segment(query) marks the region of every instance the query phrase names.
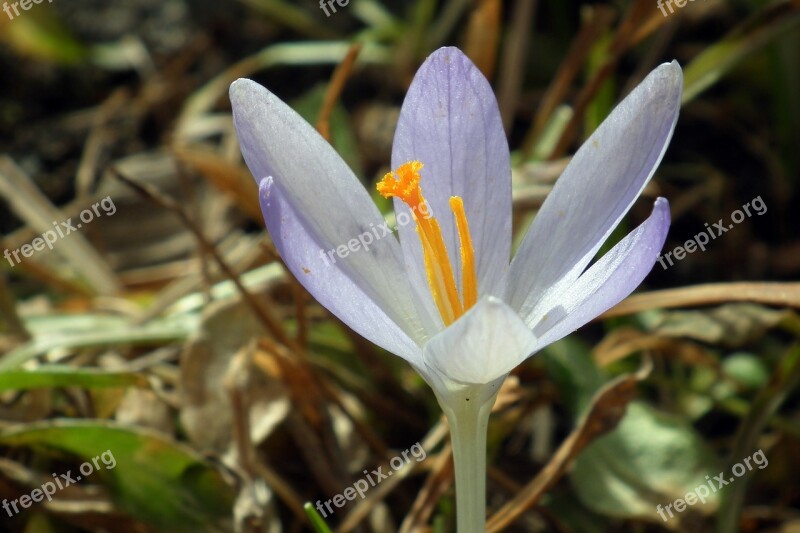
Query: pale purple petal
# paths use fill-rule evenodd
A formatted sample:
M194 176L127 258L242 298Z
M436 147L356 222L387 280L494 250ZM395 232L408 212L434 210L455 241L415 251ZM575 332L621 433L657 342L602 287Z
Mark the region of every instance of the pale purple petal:
M629 209L653 174L666 149L678 117L682 87L682 72L676 61L658 67L615 108L610 115L579 149L541 208L511 264L505 300L524 317L542 315L545 304L552 295L558 295L573 284Z
M641 283L653 267L663 246L670 224L669 202L663 198L658 198L650 217L615 246L560 294L554 294L543 302L546 311L543 315L529 317L528 325L537 337L537 350L567 335L623 300Z
M234 121L245 161L259 184L262 207L270 234L288 267L309 292L352 328L372 341L409 358L409 338L420 344L435 323L429 318L425 324L420 321L420 313L411 296L400 247L393 235L385 235L378 228L385 223L365 189L330 145L295 112L266 89L249 80L239 80L231 86L230 95L233 107ZM368 234L373 237L366 250L358 241L359 237L366 241ZM342 254L328 253L335 249L344 250Z
M474 247L479 294L501 294L500 285L509 263L511 235L511 176L508 146L495 98L488 81L469 59L457 48L442 48L433 53L418 70L403 104L393 144L392 169L412 160L420 160L424 165L422 172L422 191L441 227L459 287L461 286L459 242L449 200L454 195L463 198ZM400 228L400 238L409 273L422 298L433 309L425 273L420 242L413 223ZM409 213L409 209L401 201L395 200L396 213Z
M361 336L419 367L421 363L421 350L417 344L386 312L377 301L376 297L368 292L366 284L355 281L359 276L352 271L349 263L333 255L334 264L328 256L323 258L319 256L320 243L312 235L307 226L307 218L300 215L289 203L279 184L269 178L262 181L259 188L259 198L267 227L275 245L288 268L316 300Z
M423 348L423 357L426 365L437 373L457 382L474 384L487 383L507 374L532 352L536 343L535 337L515 312L498 298L489 296L482 298L464 315L446 329L429 340Z

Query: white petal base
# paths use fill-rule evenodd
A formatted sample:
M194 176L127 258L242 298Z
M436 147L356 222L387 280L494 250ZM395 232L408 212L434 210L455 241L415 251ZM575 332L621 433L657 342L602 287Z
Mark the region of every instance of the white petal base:
M489 296L483 298L464 315L449 327L429 340L423 348L423 360L434 372L446 376L455 381L467 384L485 384L505 375L531 354L536 344L535 336L516 313L498 298Z

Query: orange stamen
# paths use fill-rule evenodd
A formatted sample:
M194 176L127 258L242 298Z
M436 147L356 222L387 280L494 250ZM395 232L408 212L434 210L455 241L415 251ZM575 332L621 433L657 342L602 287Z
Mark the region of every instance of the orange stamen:
M417 216L417 212L427 214L428 205L420 189L422 162L412 161L402 165L393 173L387 173L377 186L378 192L386 198L397 197L410 207L415 221L423 250L426 273L431 293L445 325L449 325L457 319L477 301L477 284L474 260L474 253L462 199L458 197L451 197L450 205L455 217L461 247L460 254L462 269L462 287L460 300L452 267L438 221L433 216Z
M454 196L450 198L449 204L454 215L460 242L460 252L462 271L462 291L463 305L464 309L470 309L477 301L477 284L474 257L474 250L469 229L462 198Z

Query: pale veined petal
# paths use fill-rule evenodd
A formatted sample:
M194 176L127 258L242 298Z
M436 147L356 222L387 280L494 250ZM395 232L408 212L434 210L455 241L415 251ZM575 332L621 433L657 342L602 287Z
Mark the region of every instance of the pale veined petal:
M669 202L663 198L657 198L651 216L609 251L561 293L550 296L544 303L547 309L543 316L530 318L529 324L537 338L537 351L577 329L623 300L640 284L651 270L664 244L670 223Z
M423 347L423 358L428 367L452 380L467 384L488 383L508 373L529 355L535 347L536 340L533 334L514 311L499 299L490 296L481 298L468 312L446 329L429 340Z
M351 271L348 263L339 259L334 264L321 258L318 253L319 245L306 226L306 220L287 201L278 184L271 179L266 179L261 182L259 194L265 220L275 245L288 268L315 299L361 336L417 366L421 364L421 350L415 341L387 314L385 310L367 290L364 285L357 282L358 275Z
M236 128L245 161L260 185L261 202L269 232L288 267L309 292L343 321L367 337L393 351L398 337L395 332L388 334L392 340L382 340L381 327L390 322L396 324L398 330L419 344L433 331L434 321L426 316L423 307L415 304L409 285L400 248L395 236L387 233L384 220L361 183L329 144L295 112L266 89L249 80L239 80L231 86L230 94ZM382 311L371 324L369 317L377 309ZM357 288L353 293L343 291L344 287Z
M682 88L682 72L676 61L658 67L615 108L610 115L579 149L542 206L511 264L505 300L524 317L541 315L545 311L543 303L572 285L629 209L653 174L666 149L678 117Z
M418 160L423 163L421 188L433 214L439 222L457 282L461 288L460 244L449 202L451 195L463 198L475 253L475 266L479 294L501 295L501 284L509 264L511 236L511 177L508 145L494 94L487 80L472 62L457 48L441 48L433 53L418 70L403 103L393 145L392 169L412 160ZM400 238L409 273L421 297L434 309L430 297L419 238L412 223L400 228ZM396 213L410 213L409 208L399 200L395 200Z

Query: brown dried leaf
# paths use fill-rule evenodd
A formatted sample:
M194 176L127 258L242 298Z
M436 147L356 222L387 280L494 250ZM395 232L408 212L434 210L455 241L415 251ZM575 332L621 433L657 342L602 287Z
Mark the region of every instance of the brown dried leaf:
M700 306L734 302L750 302L783 307L800 308L800 283L741 282L698 285L676 289L671 289L642 293L631 296L599 317L603 319L631 314L653 309Z
M646 378L652 367L648 364L635 374L622 376L607 384L597 393L587 413L577 427L561 445L549 463L512 500L508 502L490 518L486 526L488 532L502 531L531 507L535 506L544 493L559 480L580 452L596 439L614 429L623 418L628 404L635 396L638 382Z

